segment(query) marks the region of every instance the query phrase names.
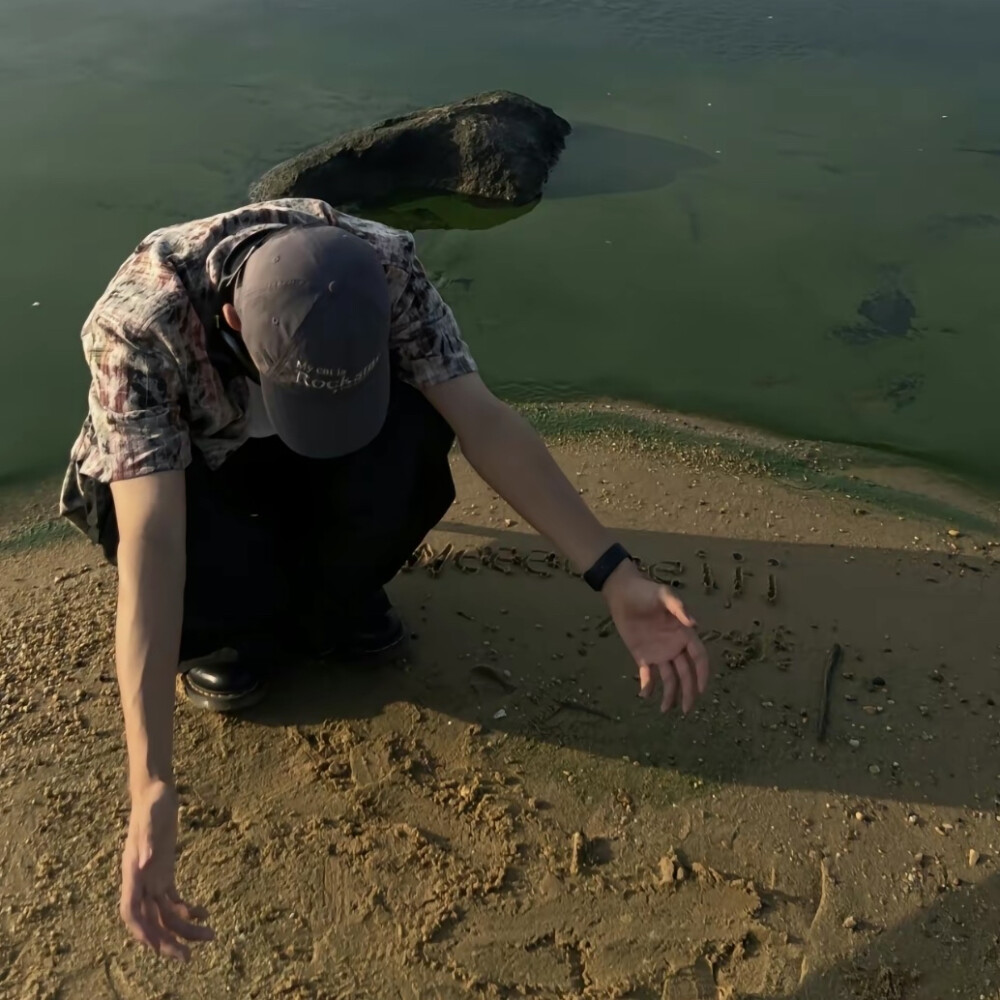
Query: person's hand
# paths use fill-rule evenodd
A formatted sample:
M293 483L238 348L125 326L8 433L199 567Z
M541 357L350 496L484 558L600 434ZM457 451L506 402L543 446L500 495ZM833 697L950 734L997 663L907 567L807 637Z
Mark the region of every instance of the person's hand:
M178 802L175 789L167 783L155 782L133 795L129 827L122 860L122 887L120 914L132 937L156 950L157 954L186 961L191 956L185 941L206 941L214 938L214 930L191 921L208 919L204 908L187 905L177 894L174 875L178 821Z
M671 589L643 577L631 562L618 566L605 585L604 592L618 632L639 668L640 697L648 698L654 693L658 677L662 688L661 711L665 712L678 703L685 714L691 710L698 695L705 691L709 674L709 663L706 650L694 629L695 623Z

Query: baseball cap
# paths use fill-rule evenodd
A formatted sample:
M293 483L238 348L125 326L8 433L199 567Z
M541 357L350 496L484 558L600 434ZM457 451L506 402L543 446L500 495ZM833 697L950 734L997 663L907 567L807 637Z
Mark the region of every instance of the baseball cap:
M233 295L233 305L239 317L243 343L259 374L264 407L278 435L293 451L310 458L333 458L358 450L373 440L384 423L390 396L389 332L390 328L390 297L387 278L377 251L363 239L331 225L295 225L280 230L255 247L243 261Z

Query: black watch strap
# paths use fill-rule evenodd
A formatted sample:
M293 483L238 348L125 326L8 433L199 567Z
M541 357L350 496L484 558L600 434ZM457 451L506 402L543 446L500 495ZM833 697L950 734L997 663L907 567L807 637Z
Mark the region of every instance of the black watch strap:
M610 576L622 562L631 559L630 553L619 543L615 543L597 559L595 563L583 575L583 579L593 590L600 592Z

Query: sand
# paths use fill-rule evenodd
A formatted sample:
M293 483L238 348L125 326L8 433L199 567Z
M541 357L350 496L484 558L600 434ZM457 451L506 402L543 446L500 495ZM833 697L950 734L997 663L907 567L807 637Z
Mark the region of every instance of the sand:
M23 502L7 515L0 553L0 997L17 1000L199 998L642 998L648 1000L1000 997L1000 648L995 627L1000 571L990 533L948 533L949 526L729 469L604 442L560 446L556 456L590 502L659 577L676 585L697 616L714 662L711 688L690 717L662 716L636 696L635 672L596 597L540 550L525 566L504 549L492 565L473 555L400 574L390 590L417 637L410 662L375 669L280 663L271 699L240 718L178 708L176 759L182 810L178 880L182 895L209 906L219 936L184 966L165 963L128 940L117 916L119 854L128 813L121 728L112 656L114 576L86 542L49 528L49 510ZM429 542L433 549L546 548L456 457L459 501ZM832 671L825 734L819 735L824 675L835 643L843 653Z

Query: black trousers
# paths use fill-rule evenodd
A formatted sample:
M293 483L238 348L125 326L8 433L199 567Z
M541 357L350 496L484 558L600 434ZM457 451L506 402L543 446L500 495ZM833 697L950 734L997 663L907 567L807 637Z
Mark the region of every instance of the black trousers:
M386 422L373 442L355 453L332 460L307 459L294 453L275 437L248 440L214 472L198 457L187 471L187 563L181 657L186 660L225 646L250 649L257 643L302 649L319 648L351 619L352 612L378 592L395 574L453 502L455 494L447 455L455 437L449 426L418 390L395 380Z

